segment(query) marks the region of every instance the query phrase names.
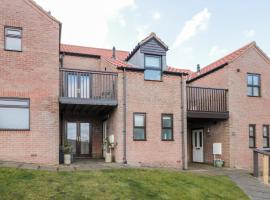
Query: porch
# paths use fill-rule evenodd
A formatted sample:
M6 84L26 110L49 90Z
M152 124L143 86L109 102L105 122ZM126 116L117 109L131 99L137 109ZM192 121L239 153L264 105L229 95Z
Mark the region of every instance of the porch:
M225 166L229 166L229 159L226 150L229 143L228 132L228 123L229 113L227 100L228 96L228 90L224 89L216 88L208 88L187 86L187 91L187 135L188 159L189 163L204 163L213 164L214 159L221 159L225 161ZM213 144L220 146L220 154L214 157L213 152Z
M66 142L71 146L72 156L73 160L86 159L99 159L103 158L105 149L103 147L104 141L107 136L107 122L109 119L109 114L116 108L118 103L117 98L117 74L115 73L68 69L60 69L60 120L61 124L60 131L60 156L59 161L63 164L63 151L61 150Z

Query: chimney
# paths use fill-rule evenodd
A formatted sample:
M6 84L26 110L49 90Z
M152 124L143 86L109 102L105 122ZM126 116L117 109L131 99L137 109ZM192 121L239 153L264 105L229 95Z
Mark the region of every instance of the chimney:
M116 50L115 46L113 46L112 53L112 58L115 59L116 57Z
M197 72L200 72L200 64L197 64Z

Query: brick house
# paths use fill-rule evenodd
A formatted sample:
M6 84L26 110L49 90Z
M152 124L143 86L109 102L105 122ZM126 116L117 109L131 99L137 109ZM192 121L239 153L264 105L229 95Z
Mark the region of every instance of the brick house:
M61 148L67 141L72 147L72 153L76 159L103 158L104 150L103 144L107 137L114 138L113 156L116 162L142 166L157 166L187 168L189 162L204 162L209 163L213 162L212 147L213 143L222 143L222 153L221 158L225 160L226 166L233 167L251 168L252 147L259 147L269 145L269 118L266 110L269 94L263 86L267 84L269 60L254 42L195 73L188 70L167 66L166 56L169 48L154 32L137 44L131 52L125 51L61 44L61 23L54 18L31 0L16 0L12 1L2 0L0 7L0 29L3 33L0 37L0 160L16 161L33 163L58 164L61 157ZM255 109L253 104L258 104ZM248 96L260 96L254 98Z

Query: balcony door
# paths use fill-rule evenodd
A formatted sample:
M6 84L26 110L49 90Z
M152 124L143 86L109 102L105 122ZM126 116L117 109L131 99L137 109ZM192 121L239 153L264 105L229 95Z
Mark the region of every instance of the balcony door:
M90 75L86 73L70 72L69 74L68 72L67 85L68 97L74 98L78 98L87 99L90 97L90 89L91 91L90 82Z
M71 145L72 149L72 154L76 157L91 157L91 148L92 144L91 135L91 127L90 123L84 122L67 122L66 129L66 138L67 142Z

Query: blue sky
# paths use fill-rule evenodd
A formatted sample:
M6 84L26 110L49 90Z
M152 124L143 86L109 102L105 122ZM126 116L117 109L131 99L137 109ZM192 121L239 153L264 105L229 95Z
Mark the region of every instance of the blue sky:
M87 46L110 48L114 45L119 49L131 51L139 41L154 31L169 47L167 62L168 65L181 68L196 69L196 64L200 64L204 66L252 41L256 41L257 43L267 55L270 55L270 29L269 25L270 13L270 0L187 0L189 1L177 0L164 1L158 0L61 0L36 0L36 2L47 10L50 10L53 15L63 23L62 43L66 43Z

